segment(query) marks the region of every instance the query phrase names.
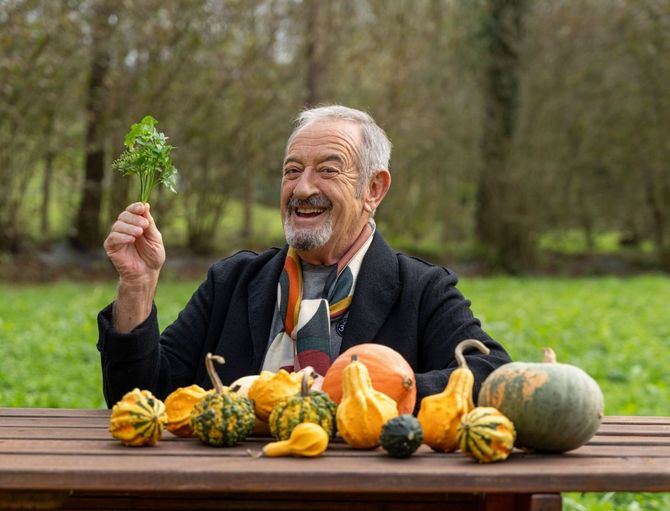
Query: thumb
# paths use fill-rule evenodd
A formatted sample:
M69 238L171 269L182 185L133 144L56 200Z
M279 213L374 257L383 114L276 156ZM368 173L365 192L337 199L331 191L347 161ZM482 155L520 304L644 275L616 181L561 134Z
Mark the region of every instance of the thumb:
M150 238L156 238L160 235L155 222L152 216L150 211L151 207L149 203L146 203L144 213L141 215L146 218L150 225L145 229L144 235Z

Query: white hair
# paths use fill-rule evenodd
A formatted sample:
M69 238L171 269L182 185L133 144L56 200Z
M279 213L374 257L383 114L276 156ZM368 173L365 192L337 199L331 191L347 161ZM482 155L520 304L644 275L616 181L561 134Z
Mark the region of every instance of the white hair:
M371 116L365 112L340 105L329 105L307 109L300 113L296 120L296 126L288 139L287 151L300 129L316 121L327 120L345 120L353 123L360 127L362 136L361 148L359 148L360 168L359 191L379 170L389 170L389 163L391 155L392 144L381 127L379 127Z

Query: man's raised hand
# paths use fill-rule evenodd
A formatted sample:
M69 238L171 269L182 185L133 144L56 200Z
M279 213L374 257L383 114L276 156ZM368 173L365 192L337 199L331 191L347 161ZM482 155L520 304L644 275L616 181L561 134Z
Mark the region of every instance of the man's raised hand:
M150 205L137 202L128 206L118 217L104 243L104 247L109 258L119 274L121 283L140 285L146 284L155 286L161 268L165 260L165 251L161 235L150 213Z

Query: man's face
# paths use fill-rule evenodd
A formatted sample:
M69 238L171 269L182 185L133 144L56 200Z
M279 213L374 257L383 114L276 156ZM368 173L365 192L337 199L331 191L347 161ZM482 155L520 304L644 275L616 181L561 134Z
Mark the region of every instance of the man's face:
M287 242L299 251L331 262L338 260L354 241L368 220L369 215L363 208L366 191L364 186L358 198L360 128L348 121L323 120L314 122L300 129L289 147L284 161L281 194L281 213Z

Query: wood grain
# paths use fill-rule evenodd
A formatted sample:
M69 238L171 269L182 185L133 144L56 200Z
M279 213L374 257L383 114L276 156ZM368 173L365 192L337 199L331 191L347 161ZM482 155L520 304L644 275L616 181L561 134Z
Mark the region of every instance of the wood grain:
M212 448L192 439L182 439L165 432L162 440L155 447L129 448L112 439L108 431L109 410L0 409L0 493L4 495L40 492L44 495L73 494L71 502L84 502L103 494L124 500L121 489L128 495L191 494L222 496L245 495L261 509L270 501L278 495L306 495L307 489L324 510L332 499L324 499L324 495L336 495L344 502L351 498L358 503L363 496L386 495L389 502L407 495L422 495L434 499L447 494L464 496L460 509L483 509L496 503L464 497L470 494L497 494L503 506L511 494L533 494L557 494L564 491L670 491L670 417L605 417L599 431L588 444L572 452L561 454L532 453L516 450L505 463L479 465L459 453L437 453L424 446L409 460L397 460L389 457L380 449L361 451L351 449L339 439L333 442L324 456L316 459L252 458L247 451L258 452L270 438L254 438L234 448ZM544 505L539 501L528 509L556 509L556 498L546 497ZM371 510L376 508L346 504L345 508ZM432 500L423 507L433 509L436 501Z

